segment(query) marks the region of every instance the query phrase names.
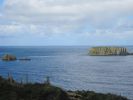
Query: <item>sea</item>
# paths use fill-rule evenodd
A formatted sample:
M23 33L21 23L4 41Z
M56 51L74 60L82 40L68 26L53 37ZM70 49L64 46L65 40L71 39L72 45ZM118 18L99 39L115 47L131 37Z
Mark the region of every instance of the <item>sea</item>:
M22 61L18 60L14 61L10 61L8 62L0 60L0 75L6 78L7 78L8 74L11 74L16 81L21 82L27 82L35 83L37 82L42 83L46 81L46 77L49 77L51 84L62 88L65 90L87 90L94 91L102 93L111 93L128 97L131 100L133 100L133 56L90 56L88 55L89 49L92 47L88 46L0 46L0 57L1 57L5 54L11 54L15 55L18 59L21 58L29 58L32 60L28 61ZM133 46L124 46L130 51L128 52L133 52Z

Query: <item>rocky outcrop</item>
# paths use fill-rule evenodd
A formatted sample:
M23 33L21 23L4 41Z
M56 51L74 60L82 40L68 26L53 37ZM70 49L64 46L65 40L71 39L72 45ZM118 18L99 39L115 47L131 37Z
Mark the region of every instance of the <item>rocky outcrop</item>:
M7 54L3 56L2 59L2 60L7 61L12 61L17 60L16 56L9 54Z
M1 59L4 61L12 61L16 60L25 61L30 61L32 59L25 57L21 58L17 58L16 56L9 54L4 55Z
M30 61L32 59L28 58L20 58L17 60L24 61Z
M122 47L94 47L89 50L89 55L94 56L114 56L112 55L117 56L128 55L129 54L126 48Z
M97 93L93 91L86 91L82 90L84 91L68 91L67 93L70 98L70 100L129 100L125 97L124 97L117 95L108 93L106 94L101 93Z

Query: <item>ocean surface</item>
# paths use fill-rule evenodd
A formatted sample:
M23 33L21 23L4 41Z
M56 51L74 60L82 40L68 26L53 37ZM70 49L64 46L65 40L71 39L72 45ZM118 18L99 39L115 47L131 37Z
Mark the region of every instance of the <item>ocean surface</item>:
M7 53L16 55L18 59L19 58L26 57L31 58L31 61L19 61L5 62L1 60L0 61L0 73L3 77L7 77L8 73L10 73L13 75L14 79L20 82L22 79L24 83L25 82L27 78L30 82L41 82L41 83L45 81L47 76L51 77L50 78L51 84L61 87L67 90L92 90L98 92L107 93L111 93L125 96L133 100L133 56L89 56L88 54L89 46L55 46L33 47L7 47L1 46L0 49L0 57ZM133 46L127 46L130 52L133 52Z

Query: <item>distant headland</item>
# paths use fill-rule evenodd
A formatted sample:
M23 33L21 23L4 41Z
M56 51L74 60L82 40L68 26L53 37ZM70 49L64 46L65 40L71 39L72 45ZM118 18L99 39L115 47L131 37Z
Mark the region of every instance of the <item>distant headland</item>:
M127 49L128 48L123 47L119 47L107 46L101 46L97 47L92 47L89 51L89 55L92 56L122 56L133 55L133 53L129 53Z

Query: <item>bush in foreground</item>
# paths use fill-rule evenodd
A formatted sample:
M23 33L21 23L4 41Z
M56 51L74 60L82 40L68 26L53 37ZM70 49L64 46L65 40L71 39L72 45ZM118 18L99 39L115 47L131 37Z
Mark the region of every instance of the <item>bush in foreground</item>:
M10 81L5 79L1 77L0 78L0 100L128 100L127 98L120 96L109 94L105 94L97 93L89 91L65 91L60 88L53 86L49 84L41 84L37 83L33 84L21 84L14 81L15 82L10 83Z

